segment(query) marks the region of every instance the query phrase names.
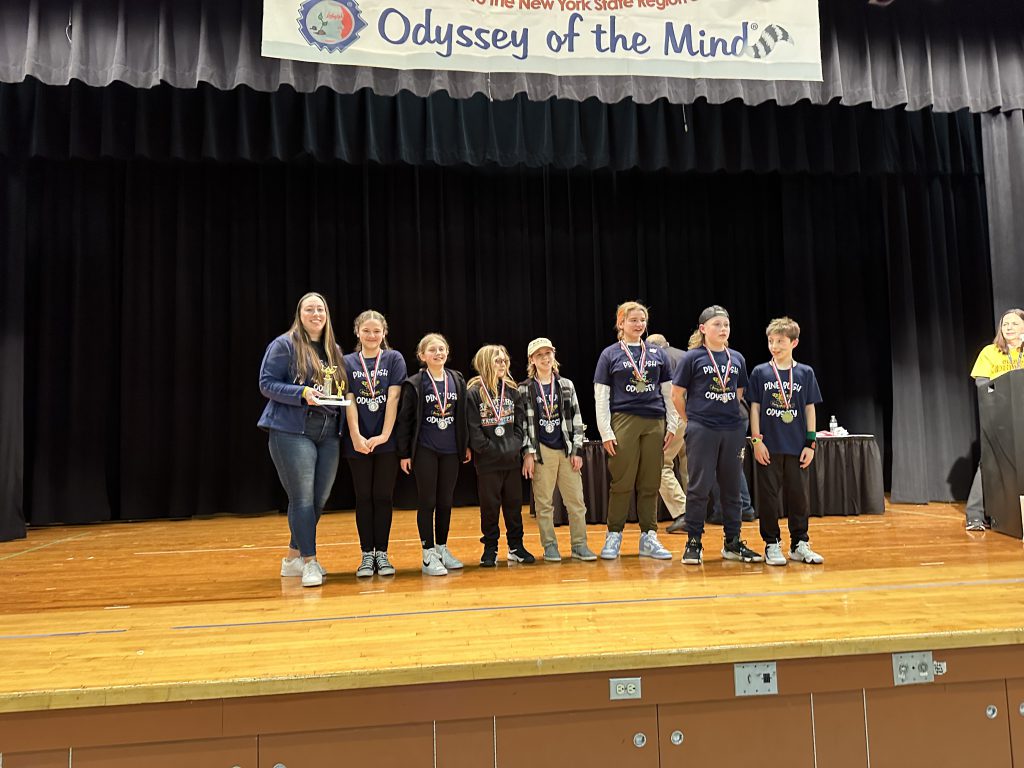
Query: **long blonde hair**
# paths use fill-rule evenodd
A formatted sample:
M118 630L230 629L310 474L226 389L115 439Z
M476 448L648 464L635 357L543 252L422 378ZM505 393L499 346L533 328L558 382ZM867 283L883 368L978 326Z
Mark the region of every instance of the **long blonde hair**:
M645 318L645 323L649 318L650 314L648 308L644 305L636 301L626 301L619 305L616 310L616 322L615 326L617 338L621 340L623 336L622 325L630 312L638 310L643 311Z
M712 305L704 309L698 318L698 327L689 338L687 349L691 350L705 345L705 334L700 330L700 326L717 316L723 316L729 319L729 313L721 305Z
M302 305L311 298L320 299L325 309L326 320L321 339L327 359L327 365L341 369L341 351L336 342L330 317L330 311L325 298L320 293L310 292L301 297L296 307L295 318L288 332L294 348L294 357L292 363L294 377L302 376L304 381L311 381L323 386L324 376L321 365L321 359L301 321ZM336 380L339 384L344 381L344 376L339 376Z
M369 309L359 314L354 321L353 331L357 340L354 349L355 352L362 352L362 344L359 338L359 330L362 325L371 320L377 320L382 324L383 336L381 343L381 349L391 349L387 342L388 326L386 319L381 313L375 310Z
M536 366L533 361L532 357L528 357L527 372L528 378L536 378ZM555 355L556 350L552 346L552 370L553 374L558 375L559 373L559 364L556 356Z
M500 380L496 373L493 361L499 354L503 354L509 361L509 370L511 365L508 350L502 345L492 345L482 346L473 357L472 365L479 375L468 381L467 388L472 388L473 386L486 387L490 391L497 392ZM508 386L517 387L516 383L507 373L504 380Z

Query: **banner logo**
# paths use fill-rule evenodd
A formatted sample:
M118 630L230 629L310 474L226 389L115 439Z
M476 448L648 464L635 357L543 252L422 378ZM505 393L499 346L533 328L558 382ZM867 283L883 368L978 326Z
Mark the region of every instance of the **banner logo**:
M300 5L298 23L300 31L307 43L327 53L342 51L357 40L360 32L366 25L355 0L307 0Z

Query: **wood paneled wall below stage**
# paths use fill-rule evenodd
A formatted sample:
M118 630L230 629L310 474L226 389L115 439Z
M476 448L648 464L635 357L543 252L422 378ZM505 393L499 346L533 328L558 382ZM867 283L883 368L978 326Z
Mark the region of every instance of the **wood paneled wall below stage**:
M733 666L725 664L691 667L423 685L310 694L8 714L0 716L0 744L4 745L2 768L233 768L316 768L357 765L453 768L488 766L544 768L569 765L668 768L698 765L748 766L766 753L794 768L840 768L930 766L1024 767L1024 646L1000 646L935 652L948 671L933 683L894 687L890 654L778 661L778 696L735 697ZM640 676L642 697L639 701L609 701L609 677Z

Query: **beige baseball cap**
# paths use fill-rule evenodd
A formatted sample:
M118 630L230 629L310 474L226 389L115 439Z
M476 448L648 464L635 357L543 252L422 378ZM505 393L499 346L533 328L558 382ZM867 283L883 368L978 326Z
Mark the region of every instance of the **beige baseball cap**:
M528 358L533 356L532 355L540 349L547 348L554 349L554 344L547 338L541 337L533 340L528 344Z

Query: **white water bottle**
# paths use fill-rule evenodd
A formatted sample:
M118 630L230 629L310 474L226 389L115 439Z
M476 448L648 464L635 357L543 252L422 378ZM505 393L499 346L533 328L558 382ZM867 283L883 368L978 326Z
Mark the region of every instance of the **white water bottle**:
M829 432L834 435L838 429L838 423L835 415L831 415L829 423Z

